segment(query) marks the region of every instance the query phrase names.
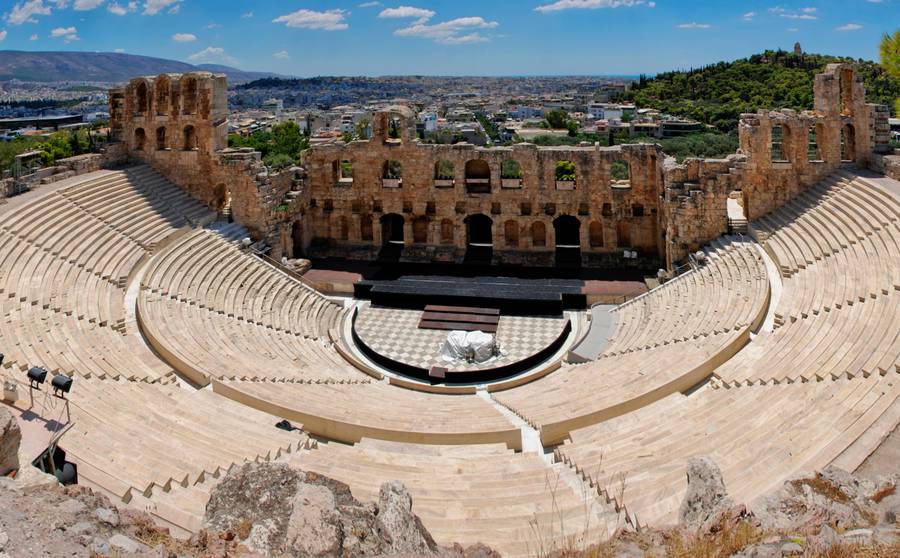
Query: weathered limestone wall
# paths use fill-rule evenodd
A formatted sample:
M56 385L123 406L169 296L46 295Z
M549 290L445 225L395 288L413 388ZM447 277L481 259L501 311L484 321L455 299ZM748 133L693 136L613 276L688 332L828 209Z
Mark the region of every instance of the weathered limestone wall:
M844 164L855 164L900 174L896 160L887 155L887 110L866 103L863 83L850 64L834 64L815 79L815 110L799 112L784 110L741 115L739 152L722 160L690 159L677 165L654 145L591 146L543 148L525 143L506 148L480 148L470 145L427 145L415 140L415 114L406 107L393 107L375 115L373 139L317 146L304 153L303 167L270 174L255 151L227 149L227 95L225 77L206 73L138 78L110 95L111 128L130 158L146 162L208 205L226 212L271 246L273 258L298 254L374 259L390 239L404 261L462 262L471 243L492 245L494 264L556 265L558 245L580 248L581 265L603 267L675 265L704 244L729 231L728 198L739 199L750 221L779 207ZM556 167L561 160L575 164L575 181L556 181ZM511 161L518 163L522 178L504 178L503 169ZM613 180L613 168L628 167L628 181ZM353 168L348 176L341 170L345 162ZM637 259L622 257L637 252Z
M656 228L661 155L656 145L630 145L614 147L540 148L526 143L507 148L477 148L469 144L431 145L406 140L386 141L377 135L371 140L316 147L306 154L308 210L305 216L315 252L372 258L383 244L381 220L392 213L403 217L405 258L460 261L467 248L467 223L470 216L485 215L492 221L491 229L496 263L553 264L556 243L554 223L563 215L575 218L585 260L592 254L617 253L623 248L635 249L654 257L662 255ZM556 162L572 161L577 169L574 183L556 183ZM626 162L631 168L630 182L615 185L610 175L613 162ZM402 164L402 183L384 181L384 166L389 159ZM502 179L501 166L512 159L521 166L522 179ZM444 160L452 166L452 179L436 178L436 164ZM353 169L352 181L339 178L340 161L350 161Z

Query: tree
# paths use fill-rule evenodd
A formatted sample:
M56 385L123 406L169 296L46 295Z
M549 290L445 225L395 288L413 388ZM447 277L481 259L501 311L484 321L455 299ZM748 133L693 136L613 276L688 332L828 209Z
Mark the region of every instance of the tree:
M567 112L561 109L552 109L544 116L551 129L566 129L568 120L569 120Z
M881 64L888 74L896 79L900 79L900 31L896 31L893 35L886 33L883 35L880 47ZM895 106L896 114L900 117L900 97L895 99Z

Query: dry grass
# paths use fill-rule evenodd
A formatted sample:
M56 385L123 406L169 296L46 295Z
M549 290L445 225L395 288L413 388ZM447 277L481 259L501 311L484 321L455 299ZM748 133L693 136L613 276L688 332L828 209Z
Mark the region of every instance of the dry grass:
M698 533L688 534L676 533L668 539L666 546L666 556L674 558L726 558L748 546L760 542L766 537L767 533L751 523L743 521L733 525L727 522L722 524L720 529L712 533Z
M808 478L793 480L789 482L798 490L803 486L808 486L817 493L833 501L841 503L847 503L851 500L842 490L829 481L825 480L818 472L814 478Z
M840 543L833 546L824 552L806 554L805 557L814 558L897 558L900 554L900 541L896 541L891 544L876 544L866 545L846 544Z
M891 485L877 491L872 497L872 500L876 503L880 503L883 499L896 493L896 486Z

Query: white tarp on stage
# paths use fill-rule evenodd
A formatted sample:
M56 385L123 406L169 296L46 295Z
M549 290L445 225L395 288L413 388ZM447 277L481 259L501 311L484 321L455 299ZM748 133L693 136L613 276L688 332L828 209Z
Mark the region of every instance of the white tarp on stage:
M451 331L441 350L442 360L449 362L463 360L470 362L481 363L485 362L496 356L497 352L494 336L480 331Z

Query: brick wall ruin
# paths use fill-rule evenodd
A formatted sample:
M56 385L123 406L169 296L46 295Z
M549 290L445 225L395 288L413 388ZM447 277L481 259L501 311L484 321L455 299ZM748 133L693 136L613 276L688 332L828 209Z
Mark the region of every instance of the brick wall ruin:
M126 145L131 158L146 162L213 208L230 209L235 219L272 247L272 256L315 255L372 260L388 252L403 261L460 262L475 252L497 264L550 266L562 263L599 267L674 265L700 246L729 231L728 198L739 200L747 219L754 219L780 206L845 163L888 169L894 162L885 156L887 113L882 106L866 105L863 83L850 64L834 64L815 79L815 108L810 111L762 111L740 117L740 152L723 160L689 159L678 165L655 145L543 147L527 144L496 148L424 144L415 138L415 116L407 107L394 107L376 114L372 139L315 146L303 154L303 167L270 174L255 151L226 149L226 86L224 76L202 73L136 79L110 95L113 135ZM564 161L562 176L556 169Z

